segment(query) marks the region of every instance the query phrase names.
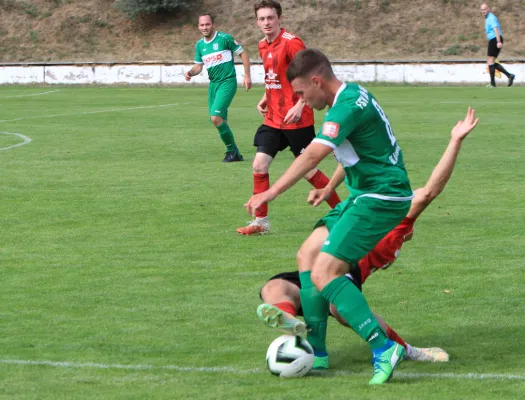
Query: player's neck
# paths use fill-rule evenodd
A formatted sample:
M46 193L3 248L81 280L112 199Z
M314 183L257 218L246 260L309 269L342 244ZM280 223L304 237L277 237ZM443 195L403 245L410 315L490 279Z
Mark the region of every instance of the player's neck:
M282 28L279 28L279 30L277 32L273 33L270 35L265 35L266 37L266 41L269 43L271 43L277 39L281 32Z
M334 78L327 82L327 90L329 95L328 98L328 103L329 107L332 107L335 101L339 91L344 84L345 83L336 78Z
M209 43L210 42L214 39L215 36L217 31L213 30L215 31L209 32L211 33L207 36L204 36L204 38L205 42Z

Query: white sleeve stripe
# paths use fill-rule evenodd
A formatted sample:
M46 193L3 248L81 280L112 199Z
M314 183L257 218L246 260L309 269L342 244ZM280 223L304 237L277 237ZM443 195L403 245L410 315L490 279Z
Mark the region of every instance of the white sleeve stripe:
M312 143L319 143L327 146L335 150L338 147L335 144L327 140L318 138L314 138L312 141Z
M239 55L244 52L244 50L242 46L239 46L239 48L233 52L237 55Z
M204 64L204 62L200 61L194 61L195 64Z

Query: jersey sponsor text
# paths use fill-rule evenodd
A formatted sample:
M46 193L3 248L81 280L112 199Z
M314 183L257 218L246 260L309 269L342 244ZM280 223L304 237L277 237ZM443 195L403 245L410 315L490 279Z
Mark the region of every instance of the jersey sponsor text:
M231 51L227 50L226 50L224 51L223 51L212 53L208 55L204 55L203 54L202 59L207 69L218 65L232 61L232 55Z

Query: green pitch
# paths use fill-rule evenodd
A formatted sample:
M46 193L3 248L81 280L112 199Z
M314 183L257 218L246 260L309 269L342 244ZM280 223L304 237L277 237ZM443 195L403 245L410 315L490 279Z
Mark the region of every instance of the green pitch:
M253 135L261 120L255 108L263 90L239 91L229 112L229 121L246 162L222 164L223 146L207 116L206 88L93 88L9 86L0 88L0 328L0 399L378 399L467 399L521 398L525 389L523 330L525 218L523 102L525 88L371 87L394 127L414 188L423 185L448 142L450 129L473 105L481 118L480 126L467 138L455 172L447 189L419 219L413 241L406 244L398 262L385 272L375 274L364 287L369 303L411 344L422 347L439 345L451 353L449 364L402 363L389 386L377 388L367 386L372 372L369 348L350 331L331 322L328 342L333 373L328 376L289 380L276 379L265 370L265 351L278 333L260 324L255 314L260 286L274 273L295 269L295 253L327 206L313 209L304 202L310 186L304 181L270 205L271 234L264 237L241 237L234 232L249 219L242 206L252 192ZM269 175L274 182L293 159L288 152L278 155ZM332 158L321 165L328 175L336 168Z

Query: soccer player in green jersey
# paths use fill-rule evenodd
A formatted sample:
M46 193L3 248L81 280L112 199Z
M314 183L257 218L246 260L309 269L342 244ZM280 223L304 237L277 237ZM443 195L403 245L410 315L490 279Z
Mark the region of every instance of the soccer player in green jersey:
M305 322L310 329L307 337L317 357L326 356L326 330L330 304L334 305L338 313L359 336L368 342L372 350L374 371L370 384L383 384L392 378L394 369L406 355L405 348L389 339L373 314L360 290L346 278L345 274L356 270L359 261L391 230L402 221L409 209L413 195L404 165L402 152L397 142L388 119L375 98L364 88L355 84L346 84L336 78L327 57L317 49L306 49L296 54L287 71L287 77L295 92L311 107L320 110L330 106L318 135L274 185L267 191L251 197L245 206L252 216L258 207L273 200L300 180L306 172L318 165L326 156L333 152L344 169L349 183L352 188L351 196L339 204L318 222L313 232L302 245L297 257L300 274L301 289L300 294Z
M359 273L345 274L359 289L375 271L386 270L396 261L405 243L413 238L414 230L414 224L427 207L437 198L444 189L451 177L464 140L477 125L479 121L473 109L469 107L464 120L457 123L451 132L451 137L448 145L440 160L433 170L431 175L424 186L414 190L414 196L408 214L398 226L391 231L377 244L373 250L358 263ZM261 290L260 296L264 303L259 306L257 310L258 317L266 324L273 328L277 328L291 335L306 334L306 325L296 317L303 315L300 296L301 283L299 277L299 270L288 272L282 272L270 278ZM449 356L443 349L435 347L429 348L420 348L412 346L406 342L387 324L375 315L389 338L404 346L407 351L406 360L440 362L445 362L449 360ZM307 201L315 207L322 203L345 179L345 171L340 164L326 187L322 189L315 189L310 192ZM328 356L315 358L313 369L328 369ZM332 315L341 324L348 326L345 320L340 317L332 305L330 309Z
M243 161L243 158L235 142L233 134L227 122L228 109L237 91L237 78L232 54L240 55L244 66L244 80L243 85L247 92L251 87L250 61L247 53L239 43L230 35L216 30L213 16L209 14L203 14L199 16L198 27L203 36L196 44L195 64L190 70L185 72L185 81L190 81L192 77L201 73L204 66L206 67L210 81L208 92L208 105L211 121L218 130L220 138L226 146L226 152L223 162Z

